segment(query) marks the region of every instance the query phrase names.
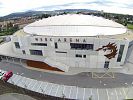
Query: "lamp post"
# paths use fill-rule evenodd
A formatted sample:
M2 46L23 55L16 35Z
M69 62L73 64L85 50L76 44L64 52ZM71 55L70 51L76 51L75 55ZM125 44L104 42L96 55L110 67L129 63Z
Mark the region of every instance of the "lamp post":
M41 93L42 91L45 97L45 91L40 87Z
M89 98L89 100L92 100L92 94Z
M126 97L126 99L128 99L128 95L127 97L129 90L129 84L127 83L124 84L127 86ZM132 83L133 83L133 82L132 81Z
M64 93L62 91L62 96L63 100L65 100L65 96L66 97Z

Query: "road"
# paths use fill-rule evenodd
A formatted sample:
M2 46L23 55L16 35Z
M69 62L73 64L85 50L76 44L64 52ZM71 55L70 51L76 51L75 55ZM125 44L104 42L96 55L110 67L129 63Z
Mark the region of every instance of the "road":
M107 78L99 79L95 79L91 77L91 73L82 73L75 75L62 75L54 74L46 72L42 72L28 69L22 66L22 65L10 63L8 62L0 62L0 69L10 71L8 70L12 70L15 74L23 75L21 76L27 77L38 80L42 81L46 81L49 82L63 85L76 86L84 88L110 88L123 87L132 86L133 82L133 75L129 75L120 73L115 74L115 78Z

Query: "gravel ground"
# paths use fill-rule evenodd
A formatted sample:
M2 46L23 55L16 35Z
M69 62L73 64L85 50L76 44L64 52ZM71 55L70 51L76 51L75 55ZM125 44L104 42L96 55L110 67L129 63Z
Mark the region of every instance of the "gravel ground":
M0 95L0 100L37 100L29 96L21 94L15 93L5 93L7 94Z

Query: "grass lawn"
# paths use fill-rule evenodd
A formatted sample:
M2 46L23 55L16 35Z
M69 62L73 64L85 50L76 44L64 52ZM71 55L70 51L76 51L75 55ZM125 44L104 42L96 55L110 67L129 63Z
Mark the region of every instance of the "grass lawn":
M132 29L133 31L133 24L128 24L127 27L128 29Z

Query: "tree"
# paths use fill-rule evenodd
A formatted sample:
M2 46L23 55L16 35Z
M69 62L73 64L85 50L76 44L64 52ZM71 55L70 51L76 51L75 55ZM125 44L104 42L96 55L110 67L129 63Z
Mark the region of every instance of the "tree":
M43 18L47 18L52 16L49 14L43 14L39 17L42 19Z

